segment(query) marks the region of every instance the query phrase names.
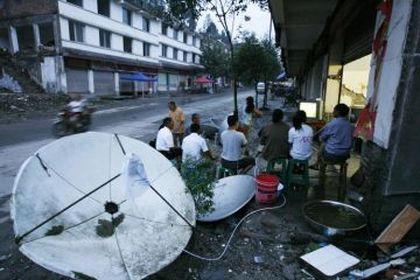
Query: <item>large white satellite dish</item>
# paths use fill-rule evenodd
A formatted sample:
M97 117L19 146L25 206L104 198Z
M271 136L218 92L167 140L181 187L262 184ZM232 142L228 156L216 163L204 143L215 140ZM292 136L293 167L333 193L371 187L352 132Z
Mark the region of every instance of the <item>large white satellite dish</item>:
M236 175L223 178L217 181L214 190L213 203L214 211L210 213L198 217L197 220L205 222L211 222L223 219L233 214L244 206L255 196L256 186L255 178L249 175Z
M36 263L55 272L74 278L92 277L98 279L141 279L159 270L174 260L182 251L188 242L195 224L195 211L193 199L185 190L185 186L181 177L176 169L165 157L145 143L127 137L95 132L91 132L62 138L40 149L23 164L16 178L13 193L11 215L14 220L14 231L21 251ZM124 153L134 153L140 158L151 187L137 197L126 197L126 193L120 173L125 159Z

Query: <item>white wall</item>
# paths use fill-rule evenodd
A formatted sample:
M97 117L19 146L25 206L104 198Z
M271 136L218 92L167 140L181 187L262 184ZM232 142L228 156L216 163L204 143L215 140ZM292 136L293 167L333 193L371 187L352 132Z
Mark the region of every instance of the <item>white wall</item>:
M139 14L132 12L132 26L138 29L144 30L143 29L142 16Z
M97 13L98 9L97 5L97 1L95 0L84 0L83 3L83 8L87 10L92 11L92 12ZM111 0L110 2L112 2Z
M159 34L161 33L161 22L159 21L154 20L150 19L150 33Z
M141 55L142 57L143 53L143 44L142 42L137 40L133 40L133 42L132 49L134 54Z
M42 85L45 90L49 93L55 93L56 91L56 84L57 80L56 73L55 61L55 57L44 57L44 61L42 62L41 63L41 67Z
M112 48L118 51L123 51L123 36L115 34L112 34L111 41Z
M377 113L374 131L373 141L380 146L384 148L388 148L390 134L393 121L393 113L397 89L399 83L403 59L403 53L411 11L412 0L404 1L393 1L393 8L387 36L387 47L383 61L381 73L376 90L375 88L374 75L377 65L374 55L372 55L371 70L369 75L368 94L368 99L375 103L372 105L377 108ZM373 93L377 90L377 99L373 101ZM379 26L380 17L377 18L376 31Z
M85 26L84 37L84 42L91 45L100 46L99 37L99 29L91 26Z
M110 15L111 19L113 19L117 21L122 22L122 7L119 5L114 1L110 1ZM92 1L94 0L89 0Z
M61 39L66 40L70 40L69 29L68 20L65 18L60 18L60 25Z

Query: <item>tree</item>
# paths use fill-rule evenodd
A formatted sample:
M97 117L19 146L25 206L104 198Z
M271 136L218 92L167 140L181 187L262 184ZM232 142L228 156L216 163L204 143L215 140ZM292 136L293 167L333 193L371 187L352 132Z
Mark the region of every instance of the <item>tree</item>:
M246 10L249 0L166 0L171 11L174 16L182 19L184 14L189 11L198 18L204 11L211 11L215 14L223 28L227 38L231 61L233 64L234 48L232 33L228 24L228 17L236 15ZM234 102L234 113L238 116L237 91L237 80L235 71L232 71Z
M220 38L219 30L217 29L216 25L211 19L209 14L207 14L204 24L204 28L203 32L206 37L209 37L216 40Z
M213 78L228 76L230 68L225 66L230 65L230 57L226 49L225 44L217 40L210 38L205 38L205 40L201 45L201 49L202 53L201 62L208 72Z
M267 81L274 79L276 75L280 72L281 68L279 57L276 49L270 40L267 39L260 41L256 38L254 34L244 33L243 36L243 42L237 45L237 49L234 60L234 71L240 80L246 83L254 83L256 90L256 86L259 81L264 81L265 85L264 102L263 106L267 106Z

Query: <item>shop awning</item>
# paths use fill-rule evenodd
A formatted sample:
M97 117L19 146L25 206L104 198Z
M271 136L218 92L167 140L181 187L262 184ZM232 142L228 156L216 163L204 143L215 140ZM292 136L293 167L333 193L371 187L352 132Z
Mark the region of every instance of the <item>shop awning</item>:
M137 81L148 82L156 82L158 78L154 77L148 76L141 72L136 72L138 73L122 74L120 75L120 79L123 80Z
M210 79L206 77L202 76L197 78L192 82L200 84L206 84L213 83L213 80Z

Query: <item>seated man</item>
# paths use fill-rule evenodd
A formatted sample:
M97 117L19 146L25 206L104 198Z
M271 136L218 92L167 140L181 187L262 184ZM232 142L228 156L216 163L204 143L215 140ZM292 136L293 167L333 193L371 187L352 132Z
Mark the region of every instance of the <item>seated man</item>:
M191 117L191 125L194 124L200 125L201 119L199 114L197 113L193 113ZM191 127L190 125L186 130L185 134L186 136L192 133L190 129ZM200 132L197 133L200 134L201 134L201 130Z
M168 117L164 119L159 131L158 132L156 140L156 149L160 152L166 157L170 160L171 160L178 157L182 155L182 149L174 146L174 139L171 131L174 126L174 124L173 120L169 117Z
M255 163L255 159L251 157L241 157L242 151L242 147L246 146L247 142L245 135L241 132L237 131L239 125L238 118L235 115L229 116L227 120L229 128L221 134L221 140L223 148L221 159L221 163L223 167L236 171L241 169L245 172L251 168Z
M185 137L182 143L182 148L183 152L182 157L182 161L184 162L188 160L198 161L202 159L202 153L211 159L214 159L210 151L204 138L198 134L200 130L200 125L194 123L189 127L190 133L187 137Z
M267 161L279 158L288 158L289 149L288 140L288 136L289 126L282 121L283 117L283 111L280 109L274 109L272 116L272 123L268 125L261 130L260 139L260 144L264 146L262 150L262 158Z
M350 123L347 118L349 111L349 107L344 104L339 104L334 107L333 115L334 119L326 125L321 133L320 138L324 143L324 144L320 151L320 155L319 159L322 161L328 161L337 162L344 161L350 157L350 152L352 145L353 126Z

